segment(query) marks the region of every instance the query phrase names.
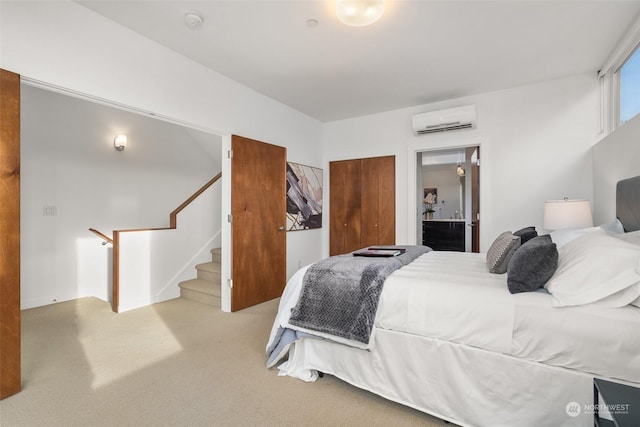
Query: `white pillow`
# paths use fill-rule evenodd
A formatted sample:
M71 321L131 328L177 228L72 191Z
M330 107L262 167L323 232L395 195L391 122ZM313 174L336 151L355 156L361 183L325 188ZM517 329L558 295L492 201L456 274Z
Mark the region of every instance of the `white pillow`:
M555 230L549 233L553 241L556 245L559 248L581 236L590 232L603 230L610 234L617 235L625 233L622 223L617 219L596 227L583 228L579 229L563 229Z
M616 217L616 219L610 222L603 224L600 225L600 228L604 229L607 232L611 234L620 234L625 233L624 227L623 226L621 222Z
M573 229L563 229L555 230L549 233L552 239L552 242L556 243L557 248L560 248L570 242L588 233L596 231L602 231L601 227L589 227L591 228Z
M559 248L559 256L558 269L544 287L553 295L552 305L557 307L581 305L603 300L602 304L609 307L621 307L629 304L640 296L634 292L640 292L640 286L633 285L640 284L640 247L609 235L603 229L597 231L591 231ZM635 289L626 291L631 287Z

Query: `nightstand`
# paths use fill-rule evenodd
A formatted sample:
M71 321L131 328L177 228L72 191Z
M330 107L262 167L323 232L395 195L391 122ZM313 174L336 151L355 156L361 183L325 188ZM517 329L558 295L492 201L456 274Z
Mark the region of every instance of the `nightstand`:
M640 426L640 388L595 378L594 381L594 426L599 427L636 427ZM614 421L600 418L598 409L600 404L606 405ZM599 401L599 394L602 399L604 401Z

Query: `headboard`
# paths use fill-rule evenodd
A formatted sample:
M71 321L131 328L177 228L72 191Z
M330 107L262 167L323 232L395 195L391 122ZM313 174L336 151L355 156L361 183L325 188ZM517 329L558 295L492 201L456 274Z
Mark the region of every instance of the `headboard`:
M630 178L618 181L616 188L616 215L624 227L626 232L640 230L640 176Z

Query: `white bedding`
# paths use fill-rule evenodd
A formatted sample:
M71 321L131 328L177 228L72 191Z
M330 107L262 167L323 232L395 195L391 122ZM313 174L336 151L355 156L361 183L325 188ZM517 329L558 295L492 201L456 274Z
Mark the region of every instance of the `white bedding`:
M634 382L640 381L640 309L632 306L617 309L605 308L593 305L557 308L551 306L552 296L543 292L531 292L512 295L508 291L506 275L488 274L484 254L443 252L433 251L423 255L410 264L395 271L388 277L381 295L372 340L368 346L373 346L377 330L388 330L458 343L488 351L505 354L528 360ZM279 311L270 336L268 348L280 327L318 334L288 325L289 314L297 302L306 266L291 278L281 298ZM308 381L316 378L308 373L296 372L286 365L282 367L285 373ZM324 338L357 347L357 343L320 335Z
M592 304L583 306L556 308L552 306L552 298L549 294L537 292L514 294L515 308L515 317L511 352L513 356L529 360L634 382L640 382L640 309L633 306L618 308L607 308Z
M492 274L487 271L484 255L473 253L445 252L433 251L423 255L408 265L394 272L388 277L381 295L376 322L376 328L392 330L451 341L501 353L509 354L511 350L511 334L514 316L514 307L513 296L508 292L505 275Z

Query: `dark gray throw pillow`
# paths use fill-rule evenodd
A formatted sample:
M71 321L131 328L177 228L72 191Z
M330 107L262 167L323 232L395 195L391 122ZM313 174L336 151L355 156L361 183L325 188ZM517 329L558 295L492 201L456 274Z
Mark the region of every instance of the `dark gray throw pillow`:
M551 238L548 234L535 237L519 247L509 261L507 272L507 281L509 291L513 294L521 292L525 292L534 291L542 287L553 275L557 268L558 262L558 251L555 243L552 242Z
M513 233L513 235L518 236L521 238L521 244L525 243L533 238L538 236L538 234L534 226L530 226L521 229Z

